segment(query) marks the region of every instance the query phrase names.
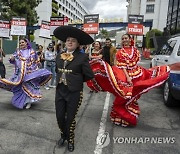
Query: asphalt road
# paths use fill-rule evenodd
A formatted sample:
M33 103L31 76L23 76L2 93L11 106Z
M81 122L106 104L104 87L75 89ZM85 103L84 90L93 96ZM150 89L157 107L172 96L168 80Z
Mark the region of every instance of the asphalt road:
M84 99L77 116L77 124L75 132L75 149L73 154L94 154L92 153L112 154L176 154L180 153L180 107L172 108L168 108L164 106L162 99L161 89L159 88L154 89L142 96L139 101L141 112L138 124L136 127L126 128L112 124L109 118L109 115L114 97L108 93L89 93L89 90L85 85L84 90ZM45 90L42 86L43 99L37 104L32 106L32 108L28 110L21 110L14 108L11 104L11 100L12 94L1 89L0 90L0 154L65 154L69 153L66 146L59 148L56 143L60 136L60 133L56 122L54 101L55 89ZM13 71L13 67L7 63L8 55L5 60L7 71L7 77L11 76ZM149 60L143 60L140 64L146 67L149 67Z

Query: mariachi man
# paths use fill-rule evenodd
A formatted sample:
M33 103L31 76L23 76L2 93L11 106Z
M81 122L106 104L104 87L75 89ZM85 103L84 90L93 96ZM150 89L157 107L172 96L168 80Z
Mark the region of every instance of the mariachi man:
M86 33L74 27L68 26L62 26L55 29L54 32L55 37L59 39L64 42L67 50L65 53L58 54L56 60L56 86L57 84L56 91L55 102L57 122L61 132L61 137L58 142L58 146L62 146L67 139L68 144L68 149L71 153L74 149L74 131L76 122L75 120L75 116L82 101L83 97L82 98L83 83L93 78L94 75L91 69L88 61L88 57L85 53L81 53L79 46L81 45L85 45L93 43L93 39Z

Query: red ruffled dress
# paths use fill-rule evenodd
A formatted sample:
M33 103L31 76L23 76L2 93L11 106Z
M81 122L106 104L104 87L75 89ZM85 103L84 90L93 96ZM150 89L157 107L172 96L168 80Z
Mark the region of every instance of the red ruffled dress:
M91 51L91 56L98 56L102 54L102 49L98 50L98 51L94 49ZM94 59L93 57L92 59Z
M116 66L111 66L102 60L94 60L90 61L91 67L95 75L94 79L87 82L87 84L92 90L99 91L107 91L114 94L115 98L110 116L113 123L123 126L129 126L127 125L135 126L137 123L137 119L139 115L140 111L139 106L137 102L141 95L149 90L162 84L168 78L169 74L169 66L158 66L153 68L147 69L137 65L140 60L140 54L138 50L134 47L130 47L128 48L122 48L117 52L116 57L117 62ZM126 77L124 73L123 68L127 70L130 78L132 79L133 85L130 85L127 81Z

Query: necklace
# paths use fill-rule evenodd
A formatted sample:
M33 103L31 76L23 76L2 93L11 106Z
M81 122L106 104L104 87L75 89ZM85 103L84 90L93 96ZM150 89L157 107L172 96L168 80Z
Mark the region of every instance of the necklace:
M129 58L132 58L134 54L134 48L132 46L131 49L127 49L123 48L123 50L127 55ZM128 51L130 52L127 52Z

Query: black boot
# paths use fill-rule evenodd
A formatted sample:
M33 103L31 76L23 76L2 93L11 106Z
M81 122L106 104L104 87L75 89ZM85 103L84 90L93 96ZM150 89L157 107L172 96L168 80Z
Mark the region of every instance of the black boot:
M68 150L69 152L73 152L74 150L74 143L72 143L68 142Z
M61 135L61 137L58 141L58 143L57 143L59 147L63 146L66 139L65 136Z

